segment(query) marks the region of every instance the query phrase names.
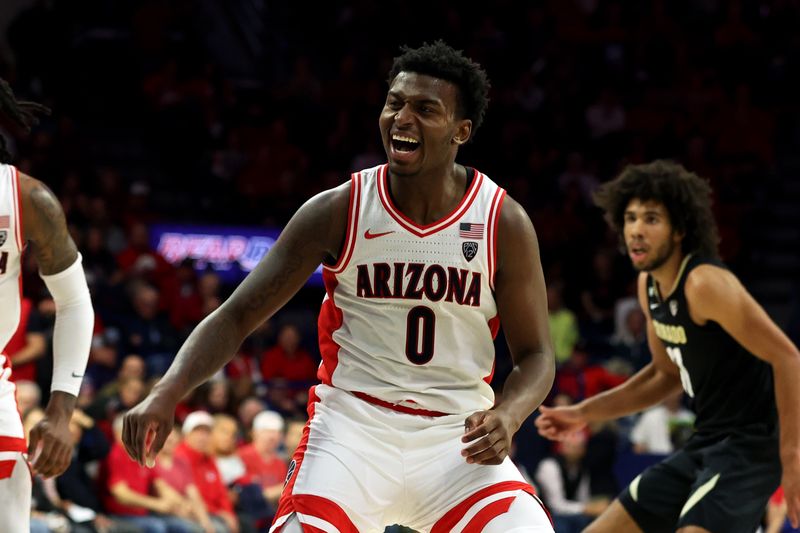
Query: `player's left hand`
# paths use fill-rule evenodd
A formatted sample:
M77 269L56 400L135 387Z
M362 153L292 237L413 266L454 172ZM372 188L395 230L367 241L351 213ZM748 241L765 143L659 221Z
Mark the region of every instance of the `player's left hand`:
M462 456L466 457L466 462L485 465L499 465L508 456L513 436L518 427L511 417L497 410L475 412L465 420L465 433L461 441L465 443L473 442L462 451Z
M785 501L787 508L787 517L795 529L800 525L800 465L783 465L782 485L784 492Z
M70 418L62 415L47 415L31 429L29 441L28 455L32 472L46 478L57 476L63 473L71 462L73 446L69 425Z

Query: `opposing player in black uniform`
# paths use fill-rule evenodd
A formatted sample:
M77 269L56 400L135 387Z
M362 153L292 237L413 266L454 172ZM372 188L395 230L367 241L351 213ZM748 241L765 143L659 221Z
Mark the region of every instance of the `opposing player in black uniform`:
M585 531L593 533L610 532L751 533L756 530L768 499L781 482L786 493L789 517L796 526L800 513L800 353L729 270L718 260L716 229L710 207L711 189L705 181L674 162L658 161L648 164L627 167L617 178L601 187L595 198L614 228L620 231L633 266L639 271L638 296L646 316L648 339L653 361L622 385L570 407L543 409L536 422L541 435L556 440L585 426L589 422L607 420L633 413L660 402L682 386L696 410L696 431L684 448L638 476L611 506Z

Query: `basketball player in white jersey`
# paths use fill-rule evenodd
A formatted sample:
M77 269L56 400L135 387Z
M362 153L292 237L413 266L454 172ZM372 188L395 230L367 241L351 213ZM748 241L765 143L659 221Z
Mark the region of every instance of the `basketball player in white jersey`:
M70 463L72 452L69 424L88 357L94 321L93 311L79 253L67 230L65 218L58 200L44 184L19 172L9 164L11 158L0 135L0 308L0 463L0 531L10 533L28 533L31 502L31 473L49 477L60 475ZM17 329L20 316L22 283L21 274L21 256L27 242L31 243L42 277L56 304L56 319L53 344L54 364L50 398L44 419L31 430L30 442L26 444L15 396L15 385L9 379L13 370L10 358L1 351ZM27 131L36 120L33 113L48 110L37 104L16 101L8 84L0 79L0 112Z
M325 296L319 317L319 338L323 360L318 373L321 383L310 390L309 421L290 467L272 531L382 532L387 524L400 523L419 531L552 532L546 512L507 455L515 432L549 392L554 374L554 358L548 331L545 289L535 232L525 211L484 174L455 162L459 147L468 141L481 122L487 103L488 81L480 67L440 41L417 49L404 49L389 74L390 89L378 122L389 164L357 172L347 183L314 197L299 209L267 256L218 311L201 323L184 344L169 371L144 401L127 414L123 438L131 457L143 464L151 463L171 428L176 402L230 360L243 338L290 299L320 263L324 263ZM494 368L493 338L501 323L515 364L497 403L489 384Z

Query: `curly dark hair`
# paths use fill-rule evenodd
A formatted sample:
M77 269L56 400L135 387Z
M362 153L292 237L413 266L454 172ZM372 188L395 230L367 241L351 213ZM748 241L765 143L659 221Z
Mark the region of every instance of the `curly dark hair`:
M694 253L711 258L719 258L718 247L719 239L717 227L711 209L712 191L708 181L687 170L680 164L669 160L656 160L647 164L629 165L613 180L602 185L594 194L595 204L603 210L610 225L622 236L625 210L632 199L643 201L655 201L663 204L668 212L673 229L683 234L682 247L683 254Z
M486 73L481 66L463 55L462 51L454 49L441 40L437 40L431 44L425 43L418 48L401 47L402 54L394 59L388 78L389 85L400 72L413 72L449 81L457 86L459 95L458 112L461 117L472 120L472 136L482 123L489 102L488 93L491 86Z
M9 84L4 80L0 78L0 112L28 133L33 126L39 122L35 114L50 114L50 109L40 104L32 102L16 100L14 93ZM7 148L5 139L0 134L0 163L11 163L12 157Z

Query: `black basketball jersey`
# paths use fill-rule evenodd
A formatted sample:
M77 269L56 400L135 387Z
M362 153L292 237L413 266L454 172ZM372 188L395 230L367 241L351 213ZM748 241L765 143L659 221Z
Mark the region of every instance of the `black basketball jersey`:
M698 432L709 433L725 432L755 424L765 424L765 430L771 432L778 423L771 366L750 353L728 334L718 323L711 321L702 326L693 322L690 316L684 290L686 279L692 269L702 264L711 264L725 268L720 262L689 255L683 260L673 291L662 299L662 294L652 276L647 277L648 306L656 334L663 343L670 358L679 368L683 387L690 398L696 413L696 428Z

